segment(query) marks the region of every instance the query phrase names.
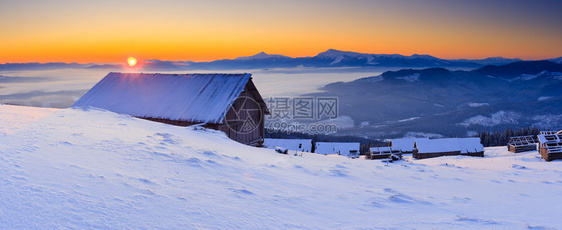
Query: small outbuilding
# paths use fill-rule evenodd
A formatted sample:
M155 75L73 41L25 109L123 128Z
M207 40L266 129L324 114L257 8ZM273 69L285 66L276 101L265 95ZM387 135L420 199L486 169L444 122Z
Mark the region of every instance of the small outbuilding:
M475 156L484 157L484 150L479 138L445 138L443 139L424 139L416 140L415 145L414 151L412 155L414 158L421 159L444 156L460 155Z
M311 152L312 148L312 139L281 139L269 138L265 138L264 141L263 145L267 148L275 149L279 147L280 148L284 148L290 150L305 152Z
M316 142L315 146L315 150L314 152L319 154L330 155L334 154L352 157L359 157L360 143L349 142Z
M547 161L550 161L558 159L562 159L562 131L554 132L548 131L546 132L541 132L537 137L539 141L539 152L541 155L541 157Z
M389 157L393 154L400 155L402 154L401 150L397 149L395 149L392 147L371 147L370 149L369 147L369 152L366 153L366 159L378 159L391 158Z
M528 151L532 151L537 149L537 144L534 137L531 135L527 136L522 136L510 137L510 139L507 145L508 151L510 151L516 153Z
M145 73L118 73L112 72L107 75L83 96L72 105L72 107L93 107L158 122L181 126L199 125L225 132L229 138L244 144L258 145L263 141L264 133L264 114L269 114L266 104L252 81L251 74L175 74Z

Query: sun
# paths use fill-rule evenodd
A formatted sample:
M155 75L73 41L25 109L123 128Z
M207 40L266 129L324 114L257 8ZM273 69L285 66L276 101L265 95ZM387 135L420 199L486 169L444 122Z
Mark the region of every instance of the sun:
M129 57L127 61L128 65L131 66L135 66L137 64L137 60L133 57Z

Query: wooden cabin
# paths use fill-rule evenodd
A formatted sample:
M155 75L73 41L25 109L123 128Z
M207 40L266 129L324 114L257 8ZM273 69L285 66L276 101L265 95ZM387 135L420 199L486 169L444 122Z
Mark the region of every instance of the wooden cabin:
M405 138L403 139L391 139L389 143L389 146L394 150L398 150L402 153L404 154L413 153L414 149L415 149L414 145L416 140L429 140L429 138Z
M269 138L265 138L264 141L263 145L267 148L275 149L278 148L284 148L290 150L298 151L303 152L312 152L312 139L281 139Z
M244 144L259 144L263 141L264 133L264 115L269 113L266 104L252 81L251 74L182 74L110 73L71 106L76 108L95 107L122 114L126 114L136 117L158 122L181 126L199 125L225 132L229 138Z
M484 150L479 138L445 138L443 139L424 139L416 140L415 147L414 151L412 155L414 158L421 159L444 156L462 155L471 156L475 156L484 157Z
M329 155L335 154L340 155L352 157L359 157L360 143L348 142L350 143L344 142L316 142L315 147L314 153Z
M547 161L550 161L558 159L562 159L562 131L556 132L552 132L541 132L537 137L539 141L539 152L541 155L541 157Z
M401 150L397 149L395 149L392 147L371 147L370 149L369 147L369 152L366 153L366 159L370 159L371 160L376 159L380 159L391 158L389 157L393 154L400 155L402 154Z
M510 137L510 139L507 145L508 151L510 151L516 153L528 151L533 151L537 149L537 144L535 140L532 135L528 135L530 136L522 136Z

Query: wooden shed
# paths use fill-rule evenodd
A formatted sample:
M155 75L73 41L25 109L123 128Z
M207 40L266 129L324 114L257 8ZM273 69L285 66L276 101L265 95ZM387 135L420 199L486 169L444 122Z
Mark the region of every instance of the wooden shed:
M534 137L531 135L527 136L522 136L510 137L510 139L507 145L508 151L510 151L516 153L528 151L532 151L537 149L537 144Z
M369 147L369 152L366 153L366 159L380 159L389 158L392 154L401 155L401 150L397 149L392 148L394 147L371 147L370 149Z
M541 157L547 161L550 161L558 159L562 159L562 131L556 132L546 131L548 132L542 132L537 136L539 141L539 152L541 155Z
M184 74L110 73L71 106L73 107L93 107L158 122L181 126L197 125L223 131L232 139L244 144L258 144L263 141L264 133L264 114L269 114L266 104L252 81L251 74Z
M460 155L475 156L484 157L484 150L479 138L445 138L443 139L424 139L416 140L415 145L414 151L412 155L414 158L421 159L444 156Z

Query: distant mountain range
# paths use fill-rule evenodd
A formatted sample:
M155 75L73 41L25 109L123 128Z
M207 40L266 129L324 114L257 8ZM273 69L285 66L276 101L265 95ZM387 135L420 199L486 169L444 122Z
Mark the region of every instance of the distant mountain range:
M533 126L545 129L562 129L562 64L546 61L519 61L499 66L487 66L470 71L451 71L443 68L407 69L386 72L378 76L368 77L345 83L341 82L329 84L323 88L324 92L312 95L317 96L335 96L339 97L340 115L351 117L355 123L355 128L339 131L340 134L359 134L371 137L433 136L464 136L483 131L502 131L508 128L515 128Z
M437 58L429 55L421 55L415 54L410 56L406 56L398 54L368 54L330 49L313 57L300 57L294 58L286 56L274 54L267 54L262 52L252 56L229 59L218 60L207 62L179 61L146 60L141 62L143 70L150 71L170 71L193 70L225 70L248 69L279 68L310 67L314 68L347 67L414 67L418 68L422 67L466 68L478 68L487 65L502 65L520 61L522 59L512 59L497 57L476 60L464 59L449 60ZM120 64L89 64L67 63L9 63L5 64L0 64L0 71L21 70L44 70L62 68L91 68L117 70L124 67ZM562 57L549 60L556 63L562 63Z

